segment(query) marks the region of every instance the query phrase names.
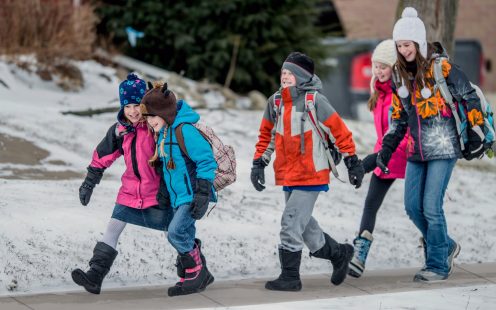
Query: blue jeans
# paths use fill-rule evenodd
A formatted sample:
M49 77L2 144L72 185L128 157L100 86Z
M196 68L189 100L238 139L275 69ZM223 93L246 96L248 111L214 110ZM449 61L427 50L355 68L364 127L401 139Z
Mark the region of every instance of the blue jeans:
M178 207L174 209L174 215L169 225L168 235L167 238L170 243L180 254L184 254L188 253L193 250L195 243L195 239L196 229L195 224L196 220L192 218L191 213L190 214L191 209L190 204L186 204Z
M448 261L449 250L453 248L456 243L448 236L446 220L443 209L443 200L449 180L457 159L448 159L444 160L435 160L424 162L407 162L405 185L405 196L404 194L406 212L412 221L422 234L427 246L426 257L426 269L442 275L448 275L449 270Z

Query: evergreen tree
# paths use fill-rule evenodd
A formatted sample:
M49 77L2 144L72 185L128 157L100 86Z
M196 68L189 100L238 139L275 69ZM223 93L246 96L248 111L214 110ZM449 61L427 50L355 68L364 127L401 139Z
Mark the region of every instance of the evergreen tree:
M114 42L124 46L126 54L152 64L180 73L192 79L206 79L227 85L237 91L244 92L254 89L270 94L277 89L281 64L290 51L301 51L312 57L317 63L325 57L325 50L321 42L322 34L314 25L318 14L316 0L236 0L170 1L142 0L112 1L102 2L98 11L102 19L98 29L101 34L113 34ZM127 38L124 30L127 25L145 33L145 37L139 40L136 48L131 48L126 42Z

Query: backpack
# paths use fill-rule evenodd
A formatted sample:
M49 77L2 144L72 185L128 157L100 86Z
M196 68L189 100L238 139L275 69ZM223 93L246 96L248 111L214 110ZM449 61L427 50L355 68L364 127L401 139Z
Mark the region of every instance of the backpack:
M468 128L468 119L466 105L455 103L447 85L444 75L442 73L442 60L448 59L444 57L437 57L434 61L434 77L436 84L440 91L442 96L449 105L454 116L461 146L462 152L465 150L468 143L468 136L467 132ZM484 136L484 143L483 147L488 157L491 159L496 151L495 134L496 129L494 121L494 115L491 106L484 95L481 90L477 85L470 83L471 85L476 91L481 103L481 108L484 119L484 125L481 132L477 132L481 137Z
M206 125L196 123L191 125L195 127L210 145L212 147L214 158L218 166L215 172L215 176L213 184L216 191L219 191L236 181L236 164L235 153L233 147L229 145L225 145L214 132L212 128ZM182 126L188 123L182 123L176 127L175 132L178 144L182 152L191 159L186 149L182 132Z
M301 121L301 126L302 130L301 135L304 136L303 128L305 119L308 115L312 126L319 136L321 142L324 147L325 153L329 163L331 171L335 177L339 179L339 175L336 166L341 162L342 158L342 154L339 152L334 143L335 139L332 135L328 135L319 125L315 109L315 95L316 91L308 91L305 95L305 110L306 114L303 114ZM282 97L279 91L274 96L274 108L276 115L276 119L274 127L276 127L281 111L281 107ZM301 147L303 154L304 152L304 144ZM302 145L304 140L302 139Z

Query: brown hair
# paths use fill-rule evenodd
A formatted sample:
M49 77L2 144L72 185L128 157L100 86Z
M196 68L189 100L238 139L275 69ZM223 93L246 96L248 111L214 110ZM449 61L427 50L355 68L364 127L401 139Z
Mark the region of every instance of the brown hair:
M424 58L419 51L419 46L417 42L413 42L416 50L415 62L417 67L417 71L414 78L416 85L423 87L427 83L424 77L424 72L428 69L429 65L429 61ZM413 85L410 81L410 74L407 70L407 62L403 55L402 56L397 49L398 58L397 62L395 66L400 76L405 82L404 82L410 93L413 92Z
M379 92L375 90L371 95L368 101L368 107L370 111L373 111L375 108L377 104L377 101L379 96Z

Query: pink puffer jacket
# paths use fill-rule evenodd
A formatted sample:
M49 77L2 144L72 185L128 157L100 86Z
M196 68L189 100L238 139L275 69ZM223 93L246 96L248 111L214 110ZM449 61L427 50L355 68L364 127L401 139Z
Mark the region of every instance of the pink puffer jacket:
M374 148L374 152L378 152L382 147L383 136L387 133L389 126L389 119L390 109L392 102L392 91L390 81L382 83L380 81L376 81L375 88L379 93L379 95L375 109L373 110L374 122L378 139L377 140ZM408 132L396 150L393 154L389 163L388 166L390 173L386 175L377 167L373 172L380 178L387 179L404 178L407 160L406 147L409 136Z

